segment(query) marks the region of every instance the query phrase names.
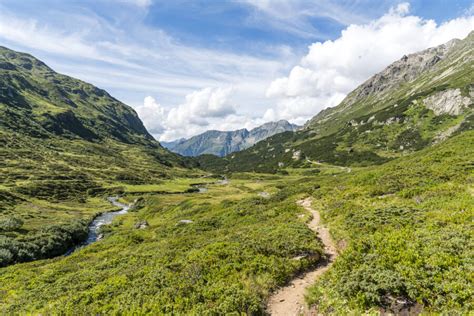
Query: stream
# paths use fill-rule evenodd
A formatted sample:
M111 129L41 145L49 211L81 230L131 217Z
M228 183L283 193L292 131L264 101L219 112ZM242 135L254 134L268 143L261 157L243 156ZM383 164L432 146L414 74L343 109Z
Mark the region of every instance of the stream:
M87 239L78 245L75 246L66 252L66 256L71 254L77 249L86 246L99 240L103 237L100 233L100 229L103 225L107 225L111 224L114 218L119 215L126 214L131 206L129 205L118 202L118 197L109 197L108 201L113 205L122 209L118 211L105 212L94 218L94 220L89 224L88 231L88 235Z
M105 212L95 217L88 227L88 235L86 240L68 250L65 254L66 257L71 254L77 249L86 246L99 240L103 237L100 233L100 229L103 225L107 225L111 224L114 218L119 215L126 214L132 206L118 202L118 197L109 197L108 201L113 205L122 209L118 211ZM199 193L205 193L209 190L207 187L197 186Z

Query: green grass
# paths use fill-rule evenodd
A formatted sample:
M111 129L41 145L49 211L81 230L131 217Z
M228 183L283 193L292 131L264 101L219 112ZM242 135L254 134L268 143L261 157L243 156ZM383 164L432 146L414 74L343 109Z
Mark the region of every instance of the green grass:
M195 186L205 186L218 180L214 178L176 178L174 179L164 180L157 184L153 184L133 185L127 184L123 185L125 193L183 193L188 190Z
M247 174L241 179L231 179L228 185L208 184L208 193L144 195L145 203L139 210L116 219L113 225L105 230L106 238L79 251L70 256L15 265L0 270L0 310L5 313L92 313L213 314L240 313L259 314L264 313L264 301L271 290L284 283L296 273L317 262L317 256L301 260L292 260L296 256L306 253L320 253L321 249L314 236L299 215L306 212L293 202L300 191L284 189L275 190L275 187L287 182L286 178ZM149 224L149 228L141 230L134 228L135 222L146 220ZM274 191L269 199L260 198L256 191ZM129 194L126 198L133 201L138 195ZM180 220L192 220L188 225Z
M1 310L6 313L101 313L208 314L245 313L257 315L264 313L265 301L272 290L282 285L300 271L316 263L315 259L293 260L296 256L306 253L321 253L321 247L305 224L308 214L294 203L298 198L313 196L313 206L320 211L342 253L330 270L313 285L307 295L308 302L315 304L320 312L338 314L359 314L365 311L400 311L411 305L418 306L428 313L451 312L465 314L474 311L472 270L473 266L474 164L474 132L465 132L444 143L380 166L348 169L330 165L313 163L311 168L289 170L286 176L251 173L234 174L227 185L209 182L207 193L155 194L156 186L130 188L148 188L149 192L134 193L129 191L124 197L128 202L143 197L139 208L115 220L113 225L104 229L105 239L79 250L70 256L13 265L0 270ZM145 220L150 226L145 229L136 229L135 224ZM258 192L271 192L270 198L261 198ZM191 180L178 179L177 185L189 184Z
M424 306L426 311L468 314L474 310L473 294L474 243L472 238L474 211L474 197L472 190L474 179L474 132L469 132L440 145L379 167L373 167L347 174L319 180L321 187L313 196L332 232L341 245L346 245L341 256L329 272L312 287L308 295L308 302L318 305L321 312L347 313L351 311L359 313L370 308L383 308L394 312L398 308L396 300Z

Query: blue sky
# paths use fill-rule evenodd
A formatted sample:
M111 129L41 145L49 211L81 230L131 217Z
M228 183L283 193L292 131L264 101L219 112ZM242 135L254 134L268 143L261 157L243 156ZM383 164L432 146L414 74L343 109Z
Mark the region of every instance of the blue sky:
M473 28L473 1L423 0L406 1L330 0L254 0L212 1L110 0L0 0L0 45L30 53L41 59L58 71L95 84L135 108L155 137L167 140L199 133L207 129L228 129L254 126L268 120L287 119L297 123L302 123L323 108L337 104L350 90L369 76L404 54L442 43L452 37L463 37ZM391 47L397 52L379 52L370 50L376 38L381 38L385 47ZM367 67L362 57L352 61L346 57L351 54L379 60Z

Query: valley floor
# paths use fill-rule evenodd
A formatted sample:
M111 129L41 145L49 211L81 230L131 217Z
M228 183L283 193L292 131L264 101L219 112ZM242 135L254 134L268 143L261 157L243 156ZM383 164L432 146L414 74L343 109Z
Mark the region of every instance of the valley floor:
M316 269L306 293L306 302L317 307L319 314L352 314L389 312L393 313L412 312L470 314L474 309L473 264L474 166L474 132L466 132L441 144L379 166L347 169L321 164L302 169L288 169L288 175L272 175L243 173L230 175L228 182L210 178L194 179L177 178L158 183L124 185L122 202L131 203L136 201L136 207L103 229L104 238L67 256L10 265L0 269L0 311L4 314L205 314L264 314L268 312L266 303L270 298L270 311L276 312L278 303L301 302L304 286L296 279L294 288L284 288L289 282L304 272ZM333 255L335 246L344 250L329 268L320 266L325 254ZM86 200L84 206L96 205L99 210L107 206L106 200L99 196ZM328 231L318 224L318 214L313 210L320 212L322 224L329 229L336 246L331 245ZM197 182L208 189L197 193L190 185ZM299 290L294 300L285 296ZM294 202L304 199L301 207ZM144 228L136 224L147 222ZM321 241L315 238L315 228ZM324 270L328 271L314 280Z
M257 315L265 311L264 301L270 292L293 276L317 263L322 251L312 231L304 225L310 214L286 199L297 192L284 190L289 181L296 181L299 176L287 176L240 174L233 177L229 182L216 179L203 179L199 185L208 189L186 194L186 184L179 192L163 193L163 186L147 185L128 186L122 201L128 203L137 202L128 214L117 217L112 225L104 227L102 240L77 250L69 256L12 265L0 270L0 310L4 313L95 313L220 314L238 311ZM291 259L302 254L312 254L307 258L297 261ZM144 221L148 224L142 230L136 224Z

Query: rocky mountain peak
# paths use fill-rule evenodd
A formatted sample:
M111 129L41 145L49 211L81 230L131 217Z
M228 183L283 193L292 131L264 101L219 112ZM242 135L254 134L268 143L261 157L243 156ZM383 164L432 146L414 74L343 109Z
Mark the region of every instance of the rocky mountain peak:
M409 82L417 78L419 74L431 68L444 59L451 50L454 47L461 41L457 39L453 39L447 43L415 53L403 56L400 60L396 61L379 73L369 79L360 86L352 93L348 97L345 101L346 107L351 105L361 98L369 95L380 94L404 82Z
M242 129L231 131L223 131L211 130L191 138L172 142L161 142L163 146L174 152L187 156L197 156L203 154L213 154L219 156L224 156L230 153L248 148L252 146L258 142L276 134L288 131L295 131L300 127L283 120L275 122L268 122L251 130Z
M453 39L441 45L423 50L412 54L404 55L398 60L394 62L380 72L372 76L353 91L337 106L332 108L328 108L322 111L305 124L305 128L309 128L320 124L324 124L342 115L348 118L359 113L363 113L377 109L383 104L382 100L387 101L395 90L400 89L406 84L413 82L423 76L428 79L422 83L427 86L434 84L434 81L439 81L448 76L453 71L454 67L461 69L470 63L474 58L472 53L474 37L474 30L464 40ZM439 71L438 75L427 76L428 73L434 73ZM408 90L419 89L419 87L413 87Z

